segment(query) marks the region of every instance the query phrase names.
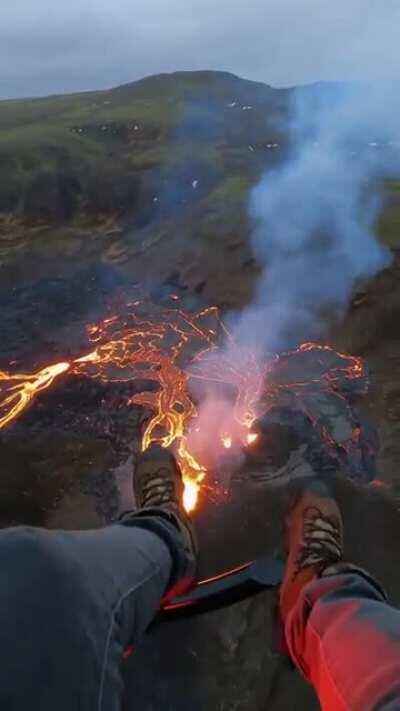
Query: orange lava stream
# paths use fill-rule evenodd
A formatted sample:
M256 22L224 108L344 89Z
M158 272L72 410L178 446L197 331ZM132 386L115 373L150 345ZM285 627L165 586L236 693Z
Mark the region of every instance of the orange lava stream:
M49 366L34 374L12 374L0 371L0 430L14 421L41 391L51 386L55 378L68 371L73 375L82 374L108 382L153 381L158 387L156 391L144 391L132 396L127 403L148 407L154 414L149 420L142 435L142 451L146 450L152 443L158 443L165 447L173 446L181 468L185 484L184 503L186 510L192 511L197 503L200 486L206 475L206 469L188 450L185 433L191 421L196 415L196 408L190 396L188 385L189 375L178 361L187 357L184 350L193 346L198 356L216 348L215 322L220 324L217 308L210 308L195 314L189 314L183 311L165 309L151 317L142 317L132 309L124 318L114 316L88 328L88 335L95 348L87 354L68 363L64 362ZM209 327L209 319L213 320L214 329ZM128 306L136 307L141 304L137 303Z
M191 315L179 309L157 309L151 316L140 301L127 305L127 315L114 316L88 328L88 336L94 348L89 353L69 362L62 362L48 366L33 374L0 372L0 430L15 421L39 393L52 385L55 379L66 373L100 379L105 382L125 382L144 381L143 390L131 396L127 403L148 408L152 413L142 434L142 451L146 450L152 443L158 443L165 447L173 447L181 468L185 484L184 503L186 510L190 512L196 507L201 486L207 474L207 469L189 450L187 439L192 424L196 419L197 411L189 390L189 380L195 379L232 385L236 393L233 415L243 432L243 440L250 446L257 436L248 431L258 414L257 409L270 363L261 366L254 354L247 350L238 348L220 320L217 308L212 307ZM364 373L364 367L361 359L337 353L345 361L344 367L351 378L361 377ZM328 346L311 343L300 346L298 352L312 349L333 350ZM228 449L232 446L233 441L231 432L222 434L222 445ZM219 347L220 340L218 331L222 331L229 348L225 350ZM156 387L145 389L150 380ZM331 383L335 378L335 370L329 376ZM304 386L307 381L289 385ZM218 358L213 354L218 350Z
M188 450L185 434L190 423L197 413L189 393L188 382L189 377L179 360L184 357L185 348L195 343L198 354L207 352L216 347L215 342L216 332L207 325L208 318L218 319L218 312L214 307L195 314L188 314L180 310L166 310L157 315L157 320L143 319L132 311L124 322L116 317L107 319L98 325L90 327L89 334L91 341L100 343L92 353L75 361L75 369L79 371L86 366L95 366L96 370L93 375L106 381L115 380L141 380L154 382L159 386L156 391L144 391L132 396L128 403L149 408L153 413L142 435L142 451L146 450L151 444L157 443L165 447L174 447L185 483L184 502L186 510L190 512L196 507L200 486L208 471Z
M17 418L39 392L48 388L59 375L66 372L70 369L70 363L62 362L54 365L48 366L34 374L10 374L0 370L0 393L2 397L0 401L0 430L4 427Z

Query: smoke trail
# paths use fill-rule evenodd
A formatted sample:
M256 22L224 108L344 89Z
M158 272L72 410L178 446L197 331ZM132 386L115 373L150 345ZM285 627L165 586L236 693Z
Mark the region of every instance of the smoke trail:
M393 86L381 85L319 85L295 91L290 123L292 144L288 159L277 169L267 173L252 191L249 202L250 216L254 227L252 238L254 252L263 269L252 304L239 315L233 313L229 323L236 344L226 343L221 356L240 367L240 352L249 347L263 362L266 352L276 352L305 340L323 338L331 324L344 316L355 285L390 264L390 253L375 237L376 222L382 207L380 188L386 175L400 173L400 131L396 124L399 113L399 101ZM210 450L218 460L218 433L234 430L232 405L228 402L225 410L221 409L217 394L209 390L204 405L200 408L198 425ZM219 406L218 429L208 413Z
M332 319L344 316L355 283L375 274L390 263L390 254L376 239L374 229L382 204L376 185L372 185L372 179L399 172L399 142L400 130L396 127L399 105L394 86L382 85L337 86L319 85L295 92L291 121L292 148L289 159L276 171L266 174L252 192L250 199L250 213L255 225L252 240L254 251L264 270L258 285L254 302L240 317L235 334L241 343L275 351L306 338L321 336Z

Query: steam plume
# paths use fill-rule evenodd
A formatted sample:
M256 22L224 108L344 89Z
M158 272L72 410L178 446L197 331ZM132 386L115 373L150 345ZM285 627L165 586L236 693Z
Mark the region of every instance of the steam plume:
M375 230L382 204L379 187L385 176L393 176L399 172L400 158L400 131L397 127L399 104L395 87L386 84L374 85L319 85L295 91L290 123L291 147L286 161L276 170L267 172L251 193L249 201L250 216L253 226L252 243L255 254L263 269L252 304L242 314L230 316L230 326L240 351L250 346L262 362L267 352L276 352L295 345L304 340L323 338L330 324L344 316L355 285L390 264L390 253L376 237ZM215 427L210 425L209 411L212 406L212 393L208 392L206 406L200 409L198 424L211 449L215 440ZM233 412L231 404L221 421L221 428L228 430L232 425ZM229 361L238 357L230 341L221 354Z
M254 302L238 321L237 336L242 343L276 351L304 338L321 336L332 316L337 318L343 316L356 283L373 275L390 263L390 254L376 238L374 231L382 202L372 179L395 173L399 167L400 131L396 126L399 104L393 85L360 85L340 87L319 85L295 92L291 122L291 148L289 159L276 171L267 173L251 193L249 207L254 226L252 240L254 251L264 270L258 285Z

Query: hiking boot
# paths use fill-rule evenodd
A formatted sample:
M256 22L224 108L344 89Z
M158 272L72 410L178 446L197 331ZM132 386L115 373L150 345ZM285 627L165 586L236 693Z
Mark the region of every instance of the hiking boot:
M139 456L133 475L133 489L136 502L139 510L134 516L153 516L165 518L177 528L181 535L186 559L185 574L194 577L198 551L195 533L193 525L183 506L184 485L181 472L174 456L169 450L154 444Z
M289 514L287 521L287 541L288 555L285 574L280 593L280 608L283 622L296 603L301 592L306 585L316 578L341 572L341 566L335 567L342 560L343 550L343 525L341 513L326 483L320 480L311 480L303 490L294 507Z

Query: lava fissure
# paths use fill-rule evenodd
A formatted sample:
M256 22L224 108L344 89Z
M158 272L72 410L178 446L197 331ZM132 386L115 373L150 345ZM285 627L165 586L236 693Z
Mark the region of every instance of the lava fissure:
M32 374L0 371L0 430L12 424L34 400L39 393L48 388L62 375L82 375L108 382L131 382L135 380L151 381L157 384L157 390L137 393L128 399L128 404L148 407L152 413L142 435L142 450L156 442L165 447L174 446L182 471L185 483L184 505L188 511L195 509L201 485L206 486L207 468L193 452L188 443L188 436L195 425L198 411L190 389L190 381L195 380L231 385L236 395L233 405L233 418L238 425L244 445L253 445L256 438L249 431L255 419L268 409L281 391L304 389L316 386L336 391L339 381L365 378L365 369L362 359L335 352L330 346L310 343L303 344L296 350L267 358L263 364L249 349L239 348L223 323L216 307L211 307L194 314L178 309L163 309L141 302L127 304L127 312L122 316L114 315L87 327L88 338L94 349L75 359L50 365ZM299 355L309 352L331 354L343 362L343 366L329 367L322 362L320 376L311 375L291 382L281 382L272 371L295 353ZM225 448L230 448L237 433L220 432L220 440Z

